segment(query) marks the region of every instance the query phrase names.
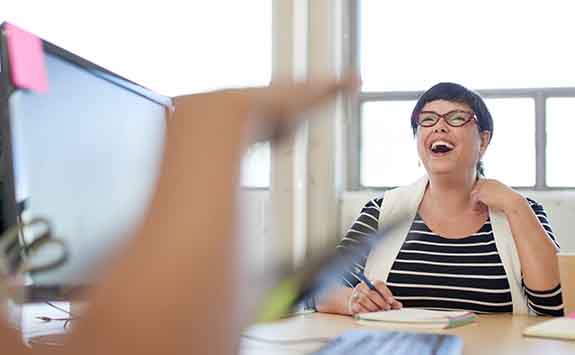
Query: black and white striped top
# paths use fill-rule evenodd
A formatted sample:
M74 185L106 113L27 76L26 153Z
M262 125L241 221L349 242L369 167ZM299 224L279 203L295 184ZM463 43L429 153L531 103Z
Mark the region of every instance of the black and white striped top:
M417 213L406 239L391 269L386 282L392 293L406 307L418 307L447 310L462 309L481 313L512 312L513 308L509 283L496 247L491 224L489 219L477 232L465 238L449 239L432 232ZM383 197L370 200L362 210L360 215L337 247L343 250L356 247L364 238L374 238L372 234L378 230L378 221ZM529 308L539 315L563 316L563 306L560 285L552 289L543 291L534 291L523 285L523 289L527 296ZM369 251L365 249L360 254L353 268L345 273L343 280L347 286L353 287L361 281L353 269L364 269ZM551 240L558 246L543 207L532 199L527 199Z

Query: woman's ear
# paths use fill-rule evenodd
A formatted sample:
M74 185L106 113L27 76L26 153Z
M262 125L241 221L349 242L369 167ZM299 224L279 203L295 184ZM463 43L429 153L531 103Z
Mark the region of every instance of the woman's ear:
M483 156L489 144L491 137L491 132L486 130L487 131L482 131L480 134L480 141L481 139L480 146L480 157L484 157Z

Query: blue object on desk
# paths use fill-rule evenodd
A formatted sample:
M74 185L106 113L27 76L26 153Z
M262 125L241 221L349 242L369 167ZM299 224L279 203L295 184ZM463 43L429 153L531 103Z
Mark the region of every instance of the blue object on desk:
M351 330L339 336L313 354L316 355L345 355L349 354L360 355L410 355L414 354L423 355L460 355L463 351L463 340L455 335L434 334L392 331L373 331Z

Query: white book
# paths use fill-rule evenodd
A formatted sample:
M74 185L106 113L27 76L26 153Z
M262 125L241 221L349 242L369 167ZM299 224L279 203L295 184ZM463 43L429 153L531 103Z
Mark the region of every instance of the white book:
M403 308L398 310L383 311L357 314L355 317L358 322L365 325L374 325L387 326L395 328L451 328L474 322L477 316L472 312L468 311L445 311L431 310L419 308Z

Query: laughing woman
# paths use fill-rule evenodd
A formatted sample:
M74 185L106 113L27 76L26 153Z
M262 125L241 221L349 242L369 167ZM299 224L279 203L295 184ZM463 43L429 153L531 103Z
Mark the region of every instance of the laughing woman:
M448 310L461 309L482 313L512 312L516 314L563 315L563 307L556 254L558 245L542 205L521 195L499 181L483 178L482 158L493 135L493 120L482 98L459 84L439 83L420 96L411 116L411 124L416 139L418 153L427 173L425 177L410 185L391 190L367 203L338 248L348 250L372 238L374 233L383 233L385 240L361 256L344 278L344 285L321 297L317 303L317 310L324 312L346 314L410 307L419 307ZM370 289L360 280L359 271L372 280L380 293Z

